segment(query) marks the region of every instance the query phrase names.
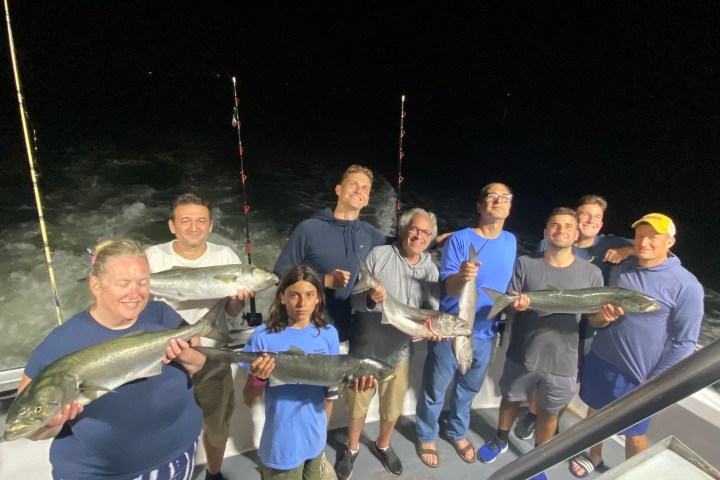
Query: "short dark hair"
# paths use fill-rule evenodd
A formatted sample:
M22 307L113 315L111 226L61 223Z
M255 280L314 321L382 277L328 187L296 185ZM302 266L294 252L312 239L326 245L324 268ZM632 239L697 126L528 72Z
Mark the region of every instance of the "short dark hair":
M181 205L198 205L206 207L208 209L210 218L212 221L212 216L209 202L198 195L194 193L189 192L180 195L176 198L171 207L170 211L170 215L169 219L174 221L174 212L177 207Z
M608 205L606 199L599 195L593 194L589 194L591 195L586 195L580 198L577 203L576 209L584 205L589 204L594 204L600 206L603 212L605 212Z
M559 215L565 215L572 216L576 221L576 225L578 222L578 218L577 213L574 209L567 207L557 207L552 210L551 214L547 217L546 224L547 225L552 217Z
M490 187L494 185L500 185L505 186L510 194L512 195L513 193L510 187L506 184L502 182L491 182L484 186L480 191L477 202L482 202L482 200L486 197L489 192Z

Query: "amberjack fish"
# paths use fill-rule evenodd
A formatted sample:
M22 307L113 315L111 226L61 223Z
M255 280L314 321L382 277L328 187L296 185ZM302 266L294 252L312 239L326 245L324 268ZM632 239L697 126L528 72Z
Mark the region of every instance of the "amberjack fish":
M57 415L65 405L77 400L81 405L86 405L119 386L136 379L157 375L161 373L167 345L171 339L180 338L187 340L193 337L201 336L227 342L229 338L227 325L225 321L224 310L227 299L222 299L194 325L152 332L136 331L113 340L88 347L66 355L54 361L38 374L16 398L8 410L4 439L8 441L32 435Z
M447 313L411 307L403 303L387 292L385 301L381 304L382 312L381 324L389 324L409 336L415 341L436 337L448 338L460 336L466 336L472 334L467 321ZM354 294L381 285L372 275L364 261L360 260L361 277L353 289Z
M353 354L332 355L318 354L308 354L296 347L292 346L286 351L274 352L246 352L239 350L197 346L193 347L214 361L226 361L230 363L239 363L250 364L257 358L264 355L272 356L275 361L275 366L270 376L270 387L287 384L301 384L343 388L358 378L371 375L381 382L389 381L395 377L394 368L385 362L369 357Z
M616 287L600 287L576 289L559 289L549 286L547 290L523 292L531 299L529 308L537 312L540 317L557 313L594 313L600 310L603 305L611 304L615 307L622 307L625 312L636 313L645 313L659 310L661 306L656 300L649 296L637 291ZM482 287L494 303L487 318L493 317L519 297Z
M220 298L233 295L239 290L251 290L257 292L269 288L278 282L277 276L256 266L247 264L233 264L217 266L196 268L176 268L151 274L150 286L151 294L176 300L200 300Z
M461 291L459 302L459 317L467 322L470 332L467 336L458 337L454 338L452 346L459 369L462 374L465 374L472 364L473 356L472 338L470 337L473 328L478 298L478 294L476 281L474 280L465 283ZM472 243L469 245L468 262L475 264L477 260L477 253Z

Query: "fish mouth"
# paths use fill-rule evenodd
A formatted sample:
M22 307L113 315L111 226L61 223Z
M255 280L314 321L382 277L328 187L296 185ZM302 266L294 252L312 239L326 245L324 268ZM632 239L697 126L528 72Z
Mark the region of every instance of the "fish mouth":
M394 371L388 375L383 381L384 382L388 382L396 378L396 375Z
M36 423L19 422L10 424L5 430L4 435L4 441L10 441L28 436L38 430L42 425L41 423Z

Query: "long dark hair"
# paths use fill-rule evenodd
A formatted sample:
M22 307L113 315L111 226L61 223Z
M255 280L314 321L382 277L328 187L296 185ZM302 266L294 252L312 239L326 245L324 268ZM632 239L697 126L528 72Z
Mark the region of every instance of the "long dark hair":
M318 276L313 269L305 265L298 265L288 270L281 278L279 282L274 301L270 308L266 327L268 331L274 333L279 332L287 328L289 322L286 307L280 301L280 297L289 286L301 281L305 281L313 285L316 289L319 300L311 316L311 323L317 328L327 328L328 321L323 314L325 307L325 297L323 285Z

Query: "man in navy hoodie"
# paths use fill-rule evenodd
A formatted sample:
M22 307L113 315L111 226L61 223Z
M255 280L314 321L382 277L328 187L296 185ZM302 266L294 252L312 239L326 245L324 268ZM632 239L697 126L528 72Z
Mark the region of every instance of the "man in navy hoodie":
M295 228L281 252L274 267L274 273L280 277L291 267L301 264L311 266L325 283L326 309L325 313L338 332L340 343L349 340L351 316L350 296L360 270L358 254L363 261L373 247L385 244L385 238L375 227L364 221L358 219L361 210L368 204L373 180L372 171L364 166L352 165L343 174L340 182L335 188L338 199L335 209L325 208L314 213L312 217L303 221Z
M635 229L634 256L611 271L609 285L640 291L660 301L661 309L650 313L626 313L614 320L590 317L590 325L599 329L593 341L591 352L586 356L579 397L590 407L590 414L633 390L652 378L662 373L694 352L704 312L703 302L704 294L703 288L696 278L682 266L680 260L669 251L675 243L676 228L670 217L657 213L650 213L631 225ZM572 459L569 466L574 476L582 479L602 464L602 442L592 447L587 454L583 453ZM624 431L626 458L647 449L647 431L650 422L649 418Z

